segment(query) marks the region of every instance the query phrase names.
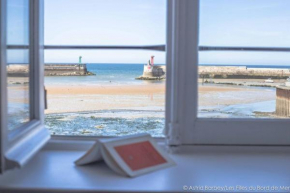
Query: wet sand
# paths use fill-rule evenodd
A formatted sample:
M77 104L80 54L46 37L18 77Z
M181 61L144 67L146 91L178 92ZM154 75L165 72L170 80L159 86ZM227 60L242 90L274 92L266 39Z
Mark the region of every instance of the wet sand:
M121 109L130 110L160 110L164 111L165 107L165 82L161 83L157 83L134 85L128 85L124 84L120 85L115 84L97 85L68 85L62 84L56 85L50 84L46 85L48 96L48 108L45 112L46 114L57 113L80 112L88 111L109 110ZM223 106L232 105L247 104L266 101L275 100L275 88L268 88L244 86L225 85L213 84L199 84L199 109L205 109L217 106ZM10 102L15 103L27 103L28 91L27 78L12 78L7 80L10 86ZM241 81L245 82L249 81L245 79L243 80L226 80L229 81ZM250 80L253 82L257 82L262 80Z
M114 85L98 86L100 85L94 86L46 86L47 91L49 96L50 95L60 95L58 94L65 95L93 95L95 94L100 95L98 94L105 95L132 95L161 94L165 93L165 85L163 84L158 84L156 85L149 85L151 86L145 85Z
M153 84L151 85L117 85L95 86L56 86L50 85L46 86L48 94L48 108L46 111L47 114L56 113L90 111L102 110L123 109L146 109L165 110L165 84ZM213 85L205 86L199 85L199 105L203 107L222 105L245 104L270 100L276 99L273 89L262 88L264 89L233 86Z

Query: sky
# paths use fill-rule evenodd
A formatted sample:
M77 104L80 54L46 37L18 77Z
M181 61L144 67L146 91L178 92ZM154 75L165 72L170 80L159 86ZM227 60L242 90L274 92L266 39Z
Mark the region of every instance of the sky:
M45 45L154 45L165 44L166 36L166 0L45 0ZM290 47L290 0L200 0L200 26L199 31L200 45L217 46L244 46L267 47ZM155 55L156 63L165 64L165 53L157 51L125 50L45 50L45 63L55 63L78 62L78 57L82 55L84 63L146 63L151 55ZM290 53L264 52L199 52L199 64L237 64L290 65ZM10 8L8 12L8 43L27 43L28 25L27 0L9 0ZM27 51L9 51L9 60L16 61L27 60Z

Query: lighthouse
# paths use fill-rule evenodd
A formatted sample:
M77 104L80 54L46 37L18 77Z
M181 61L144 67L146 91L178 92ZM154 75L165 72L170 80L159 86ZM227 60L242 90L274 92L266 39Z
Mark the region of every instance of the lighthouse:
M156 56L151 56L151 57L147 64L147 68L148 72L152 72L152 71L154 64L154 57Z
M154 57L156 57L152 55L148 61L147 64L144 65L143 75L139 77L138 77L135 79L142 80L161 80L165 78L165 66L155 65L154 64Z
M156 56L151 56L151 65L154 66L154 57Z

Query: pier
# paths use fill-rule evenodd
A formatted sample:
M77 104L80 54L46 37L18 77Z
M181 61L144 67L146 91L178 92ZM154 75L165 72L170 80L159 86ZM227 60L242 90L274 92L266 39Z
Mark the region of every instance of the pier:
M94 74L88 71L87 68L86 64L45 64L45 76L81 76L94 75Z
M231 79L269 79L267 78L276 79L285 79L290 76L290 69L284 68L286 69L272 68L248 68L245 66L199 66L199 77L202 78L210 78Z
M210 78L219 79L270 79L268 78L275 79L288 79L286 78L290 76L290 69L284 68L283 69L277 68L248 68L245 66L199 66L198 71L199 78L206 79L212 79ZM148 64L144 65L144 69L143 74L142 76L135 78L137 79L148 80L165 79L166 70L166 66L162 65L158 66L152 66L149 70L148 68Z
M47 76L85 76L94 75L94 74L88 71L87 68L86 64L45 64L44 69L44 75ZM29 75L29 65L25 64L11 64L7 65L7 73L8 77L28 77Z

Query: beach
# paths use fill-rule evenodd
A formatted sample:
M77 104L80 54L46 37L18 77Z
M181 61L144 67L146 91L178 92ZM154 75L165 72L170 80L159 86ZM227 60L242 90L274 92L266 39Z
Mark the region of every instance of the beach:
M156 137L164 137L163 132L165 121L165 80L150 81L146 80L136 80L135 78L141 75L143 70L143 65L115 64L89 64L88 69L97 75L93 76L57 76L45 77L45 87L47 91L47 101L48 107L45 111L45 124L52 134L57 135L83 135L116 136L146 132ZM274 80L274 83L266 83L261 79L199 79L198 90L198 117L205 118L275 118L276 85L283 84L283 80ZM27 121L29 104L28 101L28 82L27 78L23 78L14 77L8 79L9 87L10 97L10 113L27 111L24 118L20 119L12 119L15 123Z
M121 84L108 83L104 85L54 85L56 84L46 85L48 100L48 109L45 110L46 116L46 125L50 130L52 134L59 135L87 135L118 136L146 132L156 137L164 137L163 132L165 121L165 81L157 83L139 82L139 85ZM269 117L269 114L258 115L258 112L271 113L275 110L275 89L271 88L226 85L210 84L199 84L199 117L226 118L252 118L256 117L265 118Z
M47 114L54 113L71 112L92 111L101 110L124 109L147 109L151 107L155 109L159 109L164 110L165 92L165 84L158 84L156 85L113 85L99 86L101 85L93 86L46 86L47 91L48 95L48 108L46 111Z
M48 109L46 110L46 114L55 113L80 112L85 111L107 110L118 109L157 109L164 110L165 106L165 82L157 84L125 85L108 85L102 86L98 85L94 86L86 86L72 85L60 86L50 85L46 86L48 97ZM199 107L213 107L219 105L227 105L246 104L264 101L275 100L275 92L270 88L265 88L241 86L221 85L207 84L203 85L199 84Z

